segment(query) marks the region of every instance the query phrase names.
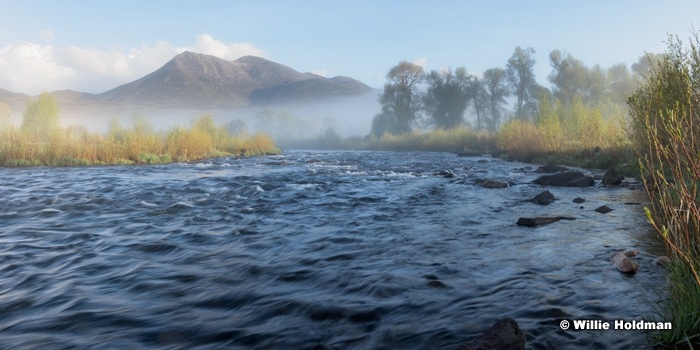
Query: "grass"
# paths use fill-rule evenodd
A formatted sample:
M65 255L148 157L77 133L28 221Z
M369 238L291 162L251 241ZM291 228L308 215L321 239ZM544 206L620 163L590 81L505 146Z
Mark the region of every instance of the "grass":
M130 127L123 127L114 119L107 134L92 133L83 128L75 127L63 128L54 125L51 129L37 132L27 128L17 128L10 124L6 123L0 127L0 166L11 167L46 166L118 165L127 164L155 164L175 162L187 162L214 157L233 156L237 157L273 154L280 153L271 138L262 134L233 136L229 134L223 126L215 126L211 116L203 116L193 121L189 128L176 126L166 131L156 131L142 118L136 118Z

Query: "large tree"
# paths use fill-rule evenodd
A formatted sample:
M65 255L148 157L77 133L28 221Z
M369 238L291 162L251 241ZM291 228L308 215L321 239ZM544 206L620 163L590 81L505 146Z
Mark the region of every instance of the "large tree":
M452 129L461 126L464 122L464 113L467 107L469 97L469 85L470 77L463 66L454 71L450 70L434 70L425 76L428 87L424 99L424 107L430 118L430 122L437 128L442 129Z
M511 85L516 98L515 111L515 116L521 119L525 119L532 115L535 111L530 109L535 99L537 99L537 91L539 86L536 81L533 69L536 62L534 58L535 50L530 47L523 49L519 46L516 47L512 56L508 59L506 67L507 78Z
M397 65L392 67L386 76L387 82L384 87L384 91L379 100L382 106L382 115L390 119L394 119L394 129L389 132L396 134L407 133L411 131L413 125L418 118L422 105L422 99L418 90L418 85L424 81L424 74L421 66L406 61L402 61Z
M501 68L492 68L487 70L483 74L483 83L486 93L487 102L489 118L487 122L488 130L492 132L496 131L502 119L504 111L503 105L506 103L506 98L511 95L507 84L506 71Z

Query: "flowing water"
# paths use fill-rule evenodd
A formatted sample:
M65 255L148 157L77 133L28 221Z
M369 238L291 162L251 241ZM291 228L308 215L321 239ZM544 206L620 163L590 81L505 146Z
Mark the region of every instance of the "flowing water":
M463 158L447 153L335 152L292 151L279 156L242 159L215 159L200 163L148 166L0 169L0 348L5 349L311 349L449 349L481 332L501 318L512 316L526 333L529 348L649 348L648 334L641 331L563 331L558 327L561 319L650 320L658 293L666 283L663 269L650 263L664 248L644 220L638 192L624 188L548 188L559 200L545 207L524 201L545 189L529 183L537 177L531 166L484 157ZM620 273L608 262L612 251L639 248L640 271L632 278ZM567 215L577 218L534 228L514 225L519 216ZM488 189L477 185L483 177L511 181L509 188ZM592 210L605 203L615 211L602 215ZM448 179L434 172L450 168L456 176ZM580 205L571 201L578 196L588 200Z

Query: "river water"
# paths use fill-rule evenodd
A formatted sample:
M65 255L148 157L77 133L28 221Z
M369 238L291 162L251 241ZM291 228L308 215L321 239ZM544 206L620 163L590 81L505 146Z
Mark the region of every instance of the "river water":
M278 156L241 159L225 158L196 163L147 166L0 169L0 349L449 349L474 336L505 316L514 318L526 334L529 348L649 348L648 334L642 331L563 331L559 327L560 320L649 320L666 283L663 269L650 263L664 248L643 218L640 192L624 188L548 188L559 200L546 207L524 201L545 189L529 183L536 178L534 166L485 157L465 158L446 153L336 152L290 151ZM608 260L614 250L639 249L640 270L633 278L617 272ZM534 228L516 226L518 216L568 215L577 218ZM477 179L506 179L512 186L501 189L481 188ZM615 210L605 215L592 210L604 204ZM449 179L434 173L449 168L456 176ZM587 200L582 205L571 202L577 196Z

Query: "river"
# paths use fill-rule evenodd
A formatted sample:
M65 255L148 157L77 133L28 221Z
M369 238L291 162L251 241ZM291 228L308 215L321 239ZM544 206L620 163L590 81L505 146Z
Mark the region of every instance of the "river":
M654 307L667 282L663 269L650 262L665 249L643 218L641 192L620 187L548 188L559 200L547 207L525 202L546 188L533 184L536 166L486 157L461 157L448 153L428 153L287 151L278 156L239 159L223 158L188 164L62 168L0 168L0 349L449 349L485 330L502 317L513 317L524 331L530 348L650 348L648 334L641 331L565 331L559 328L560 320L652 320ZM619 273L608 260L613 251L639 249L640 270L632 277ZM534 228L514 225L520 216L566 215L577 218ZM500 189L481 188L477 179L506 179L512 186ZM606 204L614 210L606 215L592 210ZM448 179L435 173L449 168L456 177ZM587 200L580 205L571 201L578 196Z

